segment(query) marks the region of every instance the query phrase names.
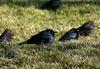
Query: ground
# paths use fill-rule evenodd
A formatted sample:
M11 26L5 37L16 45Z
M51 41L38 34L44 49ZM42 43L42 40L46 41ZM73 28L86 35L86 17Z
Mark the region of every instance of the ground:
M0 5L0 33L2 33L6 28L10 28L13 32L14 33L14 37L10 43L1 43L0 46L0 69L100 69L100 30L96 29L95 33L93 35L86 37L80 37L79 40L74 40L65 42L61 42L57 41L63 34L73 27L77 28L78 27L85 23L86 21L90 20L94 21L96 26L100 26L100 4L99 0L98 1L98 2L94 0L90 1L66 1L62 0L62 4L61 6L56 12L51 10L50 11L46 10L42 10L38 8L46 1L41 0L35 1L36 0L30 1L26 0L22 2L14 0L10 1L5 0L1 0ZM51 45L44 45L38 46L34 44L30 45L26 44L21 46L18 45L18 43L22 42L30 38L30 36L35 34L43 30L48 29L46 28L50 28L56 31L57 31L56 36L55 42Z

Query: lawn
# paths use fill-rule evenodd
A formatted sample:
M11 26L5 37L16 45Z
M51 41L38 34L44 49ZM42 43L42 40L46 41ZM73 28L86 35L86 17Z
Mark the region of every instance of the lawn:
M62 1L62 5L61 6L56 12L51 10L42 10L38 8L47 0L30 0L32 1L27 0L23 1L17 0L1 0L0 3L0 33L2 33L6 28L10 28L13 31L14 35L14 36L11 42L9 43L1 43L0 46L0 69L100 69L100 30L98 30L96 29L95 33L90 36L86 37L80 37L79 40L73 40L65 42L59 42L58 40L62 35L73 27L77 28L78 27L85 23L86 21L90 20L94 21L96 26L100 26L100 4L99 0L95 1L95 0L90 1L88 0L81 1L83 0L77 1L70 1L60 0ZM57 31L55 40L53 44L49 45L42 45L38 46L34 44L31 45L25 44L21 46L20 46L17 44L26 40L32 36L43 30L47 29L48 28L52 29L56 31Z

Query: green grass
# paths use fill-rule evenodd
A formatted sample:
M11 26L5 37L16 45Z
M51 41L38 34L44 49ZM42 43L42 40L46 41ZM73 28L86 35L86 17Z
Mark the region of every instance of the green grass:
M57 40L66 32L73 27L78 27L84 23L89 20L93 20L94 21L96 26L100 26L100 6L98 2L93 1L89 1L81 2L83 1L77 2L62 2L62 6L55 12L54 11L42 10L38 8L43 2L40 0L39 3L41 4L37 5L37 1L33 1L36 3L27 4L19 3L19 4L15 2L14 3L10 2L8 3L6 2L0 3L0 33L1 33L7 28L13 29L12 30L14 34L14 37L10 43L5 43L7 44L1 43L0 46L0 69L100 69L100 30L96 30L96 32L92 35L88 37L80 37L79 40L74 40L67 42L58 42ZM19 46L16 44L27 40L32 35L33 35L47 28L50 28L57 31L55 42L51 45L47 45L47 46L44 45L38 46L34 44L30 45L24 44L26 45Z

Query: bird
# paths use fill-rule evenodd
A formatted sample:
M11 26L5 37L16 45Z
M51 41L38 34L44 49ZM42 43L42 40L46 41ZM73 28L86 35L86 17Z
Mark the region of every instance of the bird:
M79 32L80 35L83 36L90 36L93 32L94 34L95 28L94 22L89 20L90 21L88 21L82 25L78 28Z
M62 36L58 41L65 41L69 40L69 41L74 39L78 39L79 37L78 29L76 28L72 28Z
M35 35L31 36L31 38L24 42L18 44L20 45L25 44L37 44L38 45L43 44L47 45L45 44L51 44L54 40L56 31L54 31L51 29L48 29L44 30Z
M5 31L1 34L0 38L0 42L7 42L11 41L12 37L13 39L13 34L11 29L5 29Z
M57 10L59 8L61 4L60 0L51 0L49 1L42 6L41 9L46 9L53 10Z

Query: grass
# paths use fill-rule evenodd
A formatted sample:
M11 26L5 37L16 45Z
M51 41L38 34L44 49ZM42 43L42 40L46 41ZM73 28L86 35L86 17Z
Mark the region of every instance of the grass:
M34 4L29 5L31 4L15 3L17 2L12 3L2 2L4 3L0 4L0 33L1 33L7 28L13 29L12 30L14 34L14 37L10 43L1 43L0 46L0 68L3 69L100 69L100 30L96 30L96 32L92 35L88 37L80 37L80 39L74 41L74 40L67 42L58 42L57 40L67 31L73 27L78 27L84 23L89 20L93 20L94 21L96 26L100 26L100 21L99 16L100 18L100 12L99 3L94 0L95 1L88 1L82 2L84 1L76 2L70 2L70 1L63 3L65 2L63 2L61 7L55 12L50 10L51 11L46 10L42 10L36 7L38 6ZM35 34L47 28L50 28L57 31L55 42L51 45L46 45L48 46L43 45L39 46L33 44L31 45L24 44L26 45L19 46L16 44L22 42L30 38L30 36ZM39 3L38 7L43 4L42 0L40 0ZM34 2L37 4L37 1Z

